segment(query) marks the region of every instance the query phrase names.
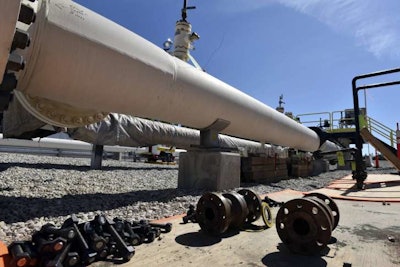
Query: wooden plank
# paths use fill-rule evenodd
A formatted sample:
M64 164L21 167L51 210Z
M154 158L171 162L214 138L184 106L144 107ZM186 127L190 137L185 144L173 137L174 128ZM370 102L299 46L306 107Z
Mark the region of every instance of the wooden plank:
M286 159L270 157L248 157L246 158L242 158L242 164L245 165L251 166L258 165L278 164L281 164L286 163Z
M269 171L257 171L247 172L243 172L244 177L255 180L258 180L266 178L273 177L275 176L275 171L273 170Z
M242 171L250 172L253 171L266 171L283 170L287 170L287 168L286 164L274 165L275 164L270 165L272 164L268 165L262 165L248 166L244 166L242 167Z
M309 166L307 165L292 165L291 171L291 175L297 177L305 177L310 176L311 171Z
M281 180L283 177L283 179L288 178L288 171L286 170L279 170L275 171L264 171L244 172L242 174L242 182L255 182L262 183L277 182Z

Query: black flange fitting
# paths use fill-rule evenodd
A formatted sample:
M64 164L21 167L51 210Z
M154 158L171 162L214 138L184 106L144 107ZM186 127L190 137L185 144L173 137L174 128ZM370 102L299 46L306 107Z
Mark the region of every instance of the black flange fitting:
M331 232L335 229L339 222L339 211L335 202L327 196L319 193L310 193L301 198L291 200L285 203L279 210L276 217L276 228L279 236L283 243L294 253L309 255L318 253L326 247L331 238Z
M230 228L233 229L239 229L247 223L251 223L260 218L262 210L262 203L260 198L252 191L247 189L243 189L236 193L235 192L222 194L218 193L207 193L202 196L197 204L195 221L198 222L202 230L209 234L216 235L222 234Z

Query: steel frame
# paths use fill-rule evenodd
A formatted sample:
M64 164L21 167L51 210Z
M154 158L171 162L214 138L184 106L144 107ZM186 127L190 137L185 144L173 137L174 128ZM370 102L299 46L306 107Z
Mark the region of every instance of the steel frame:
M400 68L391 69L362 75L357 76L352 79L352 87L354 108L355 126L356 124L355 142L356 146L355 157L356 168L353 174L353 179L357 179L357 187L362 190L364 181L367 177L365 165L362 156L362 150L363 142L362 138L360 134L360 125L359 114L360 116L358 93L360 90L397 85L400 85L400 81L394 81L383 83L370 84L359 86L357 86L357 81L368 78L386 75L400 72Z

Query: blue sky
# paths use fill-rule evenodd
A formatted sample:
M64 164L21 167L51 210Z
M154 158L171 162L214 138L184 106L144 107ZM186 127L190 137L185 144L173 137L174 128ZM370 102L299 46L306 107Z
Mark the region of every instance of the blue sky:
M188 5L195 5L197 9L189 11L188 19L192 24L193 30L199 34L201 39L195 43L195 49L191 54L208 73L241 90L274 108L278 105L279 96L283 93L286 111L291 111L295 114L343 110L352 107L351 79L357 75L387 69L400 67L400 0L394 0L258 0L188 0ZM159 46L170 36L173 40L175 22L179 19L183 0L116 0L110 1L76 0L76 2L97 12L138 34ZM394 129L400 120L400 114L397 110L400 99L400 86L368 90L367 95L367 106L369 115ZM400 78L400 74L386 78L387 81ZM364 98L362 92L359 97L364 106ZM371 80L366 82L375 82L380 80Z

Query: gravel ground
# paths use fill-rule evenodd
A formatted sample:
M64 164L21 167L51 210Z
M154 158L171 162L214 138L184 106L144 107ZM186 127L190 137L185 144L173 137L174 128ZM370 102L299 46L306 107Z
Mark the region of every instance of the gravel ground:
M103 161L103 170L90 170L90 159L63 158L20 154L2 153L0 157L0 240L7 244L17 240L29 240L33 232L40 229L43 224L52 223L58 226L73 213L77 215L79 219L85 221L93 219L96 214L104 213L111 218L118 217L129 220L156 219L181 214L187 211L189 204L195 204L204 192L198 191L177 190L178 167L173 165L163 165L135 162L108 160ZM332 171L313 177L289 179L267 185L243 184L242 186L251 189L260 194L289 189L307 191L326 186L332 181L350 174L350 171ZM373 172L382 172L387 173L393 171L390 166Z

